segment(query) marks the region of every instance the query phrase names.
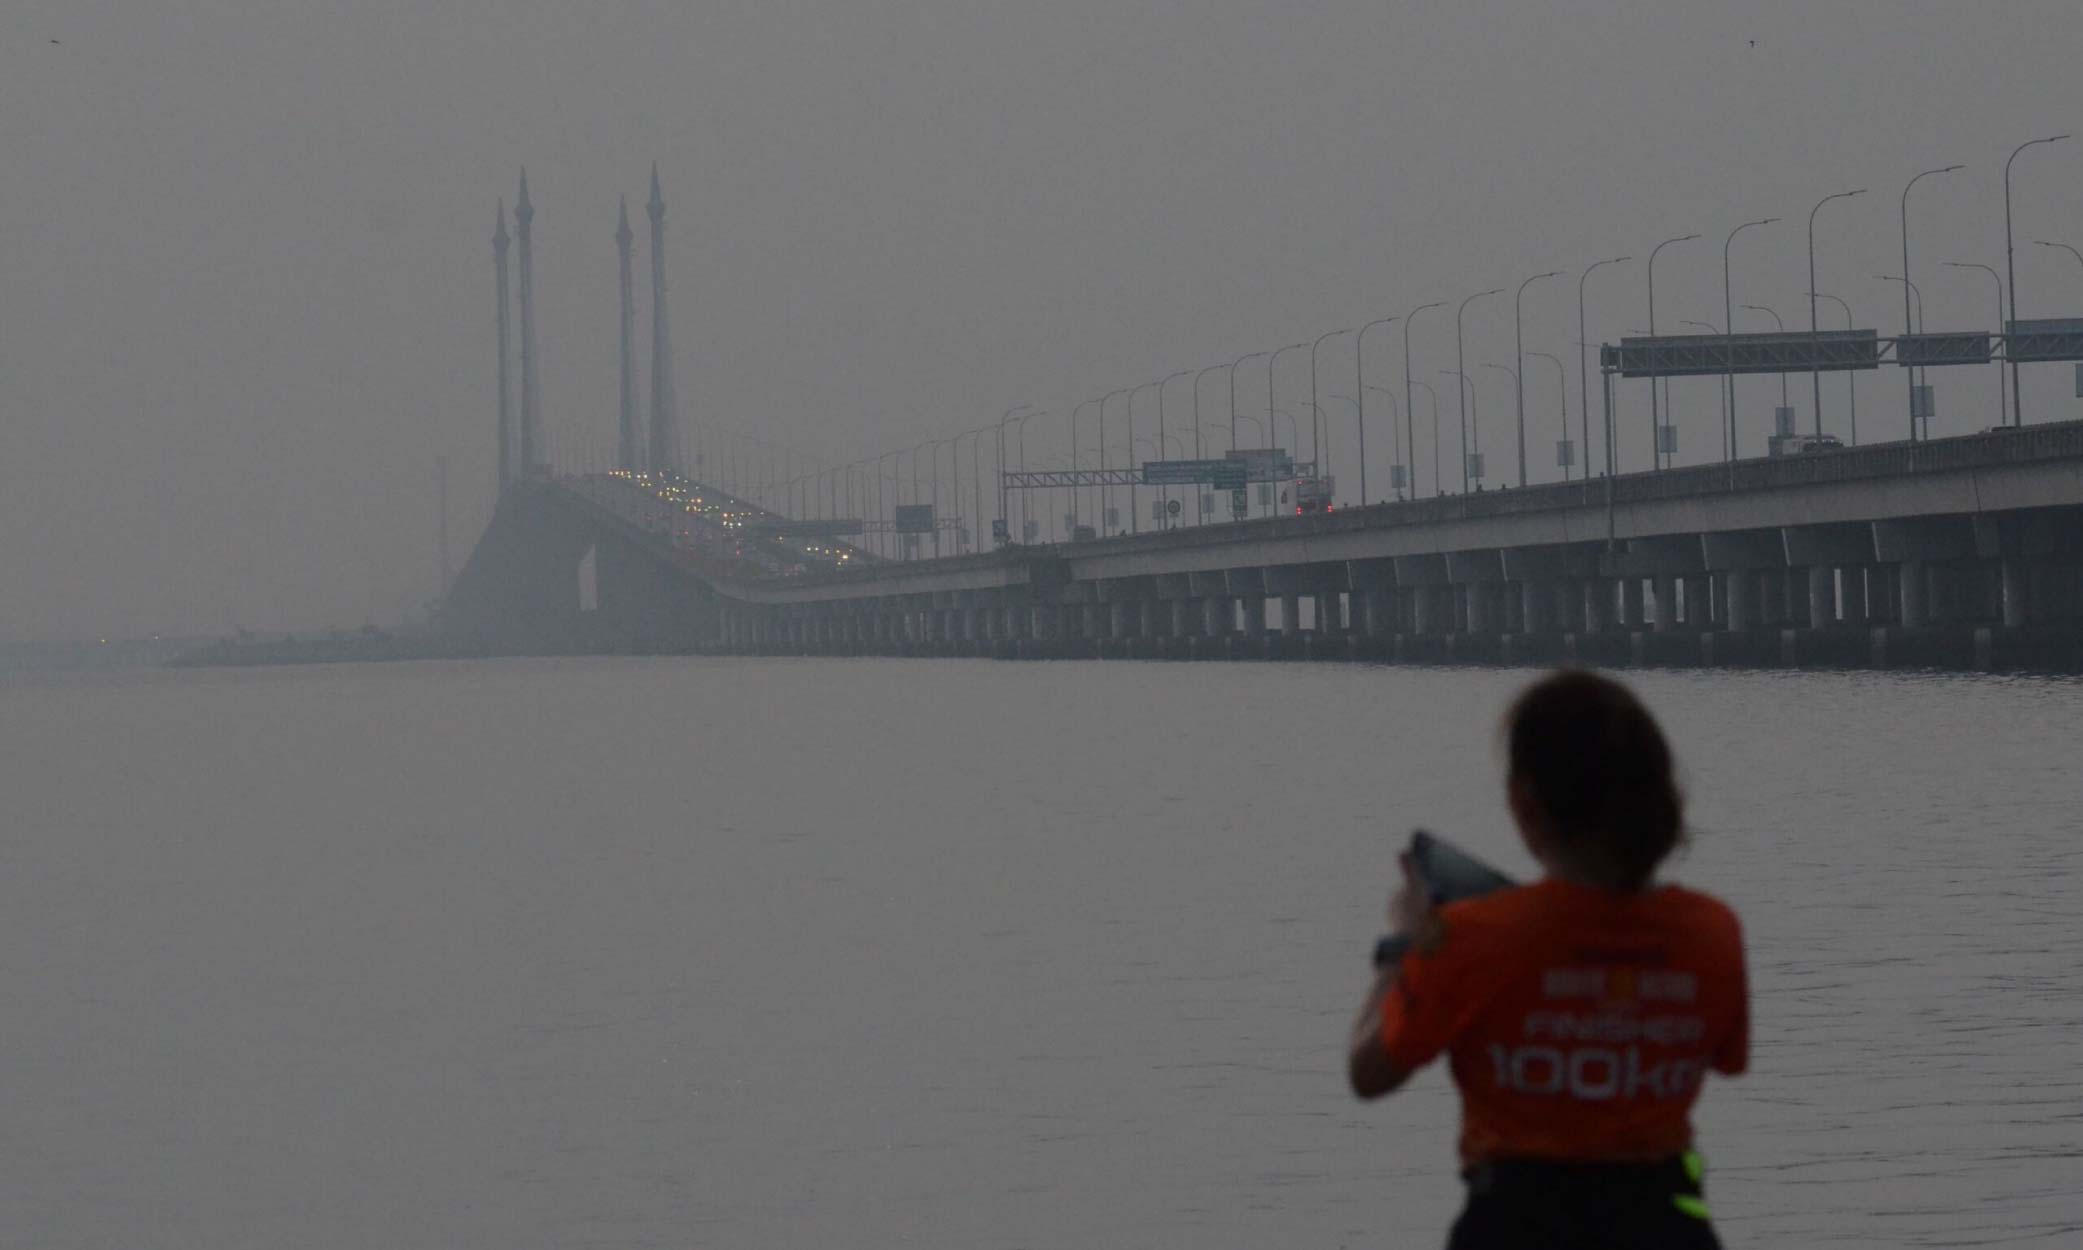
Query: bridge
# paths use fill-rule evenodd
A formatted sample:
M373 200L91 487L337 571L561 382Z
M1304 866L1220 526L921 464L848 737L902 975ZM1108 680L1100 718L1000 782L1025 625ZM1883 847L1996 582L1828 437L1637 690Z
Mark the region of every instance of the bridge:
M828 539L750 527L754 506L669 474L542 475L513 483L447 600L442 627L480 652L635 652L1056 658L1297 658L1424 662L2005 667L2083 670L2083 422L2061 422L1953 438L1873 445L1261 519L943 558L882 561Z

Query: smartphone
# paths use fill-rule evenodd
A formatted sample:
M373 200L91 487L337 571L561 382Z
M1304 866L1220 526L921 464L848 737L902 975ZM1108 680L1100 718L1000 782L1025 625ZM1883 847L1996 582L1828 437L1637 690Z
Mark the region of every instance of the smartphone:
M1435 904L1475 897L1516 886L1517 882L1482 861L1423 829L1411 833L1408 852L1419 880Z

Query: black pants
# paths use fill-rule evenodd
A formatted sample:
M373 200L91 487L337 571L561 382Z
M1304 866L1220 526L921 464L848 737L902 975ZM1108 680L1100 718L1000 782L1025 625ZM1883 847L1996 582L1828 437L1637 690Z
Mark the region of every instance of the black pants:
M1468 1204L1452 1229L1448 1250L1717 1250L1720 1244L1706 1216L1698 1157L1688 1154L1657 1163L1565 1163L1529 1160L1505 1160L1478 1165L1463 1174L1469 1189Z

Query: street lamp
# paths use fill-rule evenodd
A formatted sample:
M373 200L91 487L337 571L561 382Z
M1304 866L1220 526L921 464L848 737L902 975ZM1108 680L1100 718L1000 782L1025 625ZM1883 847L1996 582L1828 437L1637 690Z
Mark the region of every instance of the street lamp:
M1366 391L1372 391L1385 397L1391 403L1391 425L1390 436L1392 455L1396 447L1395 436L1396 426L1399 419L1399 405L1395 393L1386 388L1373 384L1365 384L1362 394L1363 399ZM1405 499L1405 492L1410 489L1409 468L1401 465L1406 475L1404 483L1399 487L1392 480L1392 489L1396 489L1398 501Z
M2079 251L2076 247L2065 243L2042 240L2034 240L2037 245L2066 250L2077 259L2079 264L2083 264L2083 251Z
M1404 409L1406 414L1412 413L1411 397L1410 328L1417 315L1428 309L1445 307L1444 302L1434 302L1422 305L1405 315L1403 332L1405 395ZM1405 423L1406 446L1405 451L1412 483L1411 488L1412 498L1416 497L1413 423L1407 419ZM1443 492L1437 473L1437 445L1435 440L1435 496ZM1434 403L1435 421L1434 436L1436 441L1436 397Z
M1230 441L1232 449L1236 447L1236 423L1240 418L1236 405L1236 373L1239 366L1250 359L1270 355L1266 352L1252 352L1239 357L1229 364L1229 389ZM1266 440L1265 426L1253 418L1249 418L1260 431L1260 446L1270 449L1270 445ZM1233 516L1233 519L1245 519L1240 516ZM1270 363L1269 365L1269 389L1270 387Z
M1728 364L1724 374L1724 409L1727 458L1732 461L1737 457L1736 410L1733 376L1733 343L1726 345L1725 354ZM1732 298L1730 253L1735 236L1745 229L1774 223L1781 219L1774 217L1744 223L1731 230L1724 243L1724 323L1728 325L1730 335L1734 333Z
M1520 370L1515 367L1483 362L1483 367L1495 369L1508 373L1513 377L1514 389L1520 401L1520 456L1522 473L1519 484L1523 489L1525 482L1523 472L1524 465L1523 444L1523 387L1520 383Z
M1024 427L1027 422L1036 417L1049 415L1047 411L1037 409L1021 415L1014 424L1019 472L1025 472L1024 455ZM1030 508L1028 495L1023 492L1022 497L1021 517L1022 522L1021 541L1025 542L1025 532L1029 519Z
M1456 314L1457 352L1457 369L1450 372L1460 376L1463 388L1460 407L1463 493L1468 493L1470 476L1469 447L1469 414L1468 391L1473 388L1465 373L1465 356L1463 315L1468 304L1476 299L1502 292L1502 287L1476 293L1461 301ZM1479 429L1478 424L1476 442L1478 454L1480 452Z
M1724 333L1712 323L1697 320L1681 319L1681 324L1700 329L1711 335L1719 337ZM1723 406L1725 457L1727 459L1727 428L1730 422L1727 392L1724 390L1720 397ZM1725 350L1725 361L1727 356Z
M1566 369L1561 359L1555 355L1538 351L1530 351L1525 354L1548 360L1556 367L1558 383L1559 427L1562 436L1557 445L1568 440L1566 393ZM1569 465L1557 464L1563 471L1563 479L1566 483L1569 479Z
M1110 491L1104 477L1106 467L1106 432L1105 425L1106 405L1114 396L1128 394L1128 387L1111 391L1099 401L1099 431L1098 468L1101 474L1098 526L1098 533L1105 537L1110 496Z
M1910 333L1909 326L1911 309L1910 296L1911 291L1909 241L1907 222L1907 203L1910 189L1924 177L1956 171L1964 167L1960 163L1920 172L1906 183L1901 196L1900 217L1901 222L1903 278L1905 285L1904 314L1906 335ZM1918 383L1917 370L1913 368L1908 371L1908 397L1911 439L1916 438L1915 411L1915 396ZM1922 315L1919 309L1918 322L1922 325ZM1815 285L1811 277L1811 291ZM1898 358L1901 350L1898 344Z
M1995 287L1996 299L1996 313L1995 322L2000 332L2003 321L2003 279L1990 265L1968 262L1943 262L1947 267L1979 269L1990 276ZM2007 407L2003 369L2000 364L1996 370L1999 383L1998 425L2002 423Z
M1769 307L1752 304L1741 305L1744 310L1758 311L1773 318L1777 332L1784 335L1784 324L1779 314ZM1790 401L1788 397L1788 385L1786 372L1782 370L1780 374L1782 385L1782 401L1780 407L1790 409Z
M1367 331L1375 326L1386 325L1398 320L1397 315L1369 321L1358 329L1355 339L1355 369L1356 389L1359 400L1358 431L1358 446L1360 466L1360 504L1364 507L1369 502L1366 482L1367 462L1365 439L1365 419L1364 400L1367 387L1364 381L1364 336ZM1391 436L1392 455L1394 450L1394 425L1392 417Z
M1273 422L1272 416L1274 409L1274 375L1279 355L1309 346L1305 343L1294 343L1268 352L1267 375L1267 396L1268 428L1273 434L1273 440L1277 446L1277 427ZM1299 445L1299 431L1296 427L1294 441ZM1322 472L1319 465L1315 471Z
M2064 134L2040 139L2031 140L2019 145L2010 155L2004 167L2004 188L2007 276L2012 324L2017 321L2017 286L2015 276L2010 182L2011 164L2027 147L2065 140L2071 136ZM2014 427L2022 427L2022 397L2019 386L2018 361L2011 359L2011 397ZM2005 355L2010 357L2010 347L2006 336Z
M1815 269L1814 225L1816 214L1822 206L1830 201L1864 194L1866 189L1859 189L1836 193L1824 197L1816 203L1808 217L1808 265L1809 273L1808 290L1812 292L1817 288ZM1810 344L1814 413L1814 433L1818 438L1821 434L1820 389L1820 373L1814 361L1815 346ZM1810 296L1811 334L1818 332L1816 301Z
M1201 436L1202 426L1199 414L1199 400L1201 379L1206 373L1220 369L1231 369L1233 374L1234 365L1219 363L1196 371L1193 382L1193 419L1195 431L1195 459L1203 459L1203 449ZM1196 525L1206 524L1205 511L1202 505L1206 492L1196 490Z
M1195 370L1189 369L1172 373L1156 383L1158 399L1158 429L1161 443L1165 433L1165 386L1174 379L1193 376ZM1169 487L1161 488L1161 495L1169 499ZM1163 451L1159 452L1159 458L1163 459ZM1183 440L1182 442L1182 459L1183 457Z
M1875 274L1876 280L1899 281L1905 283L1905 296L1906 318L1905 333L1920 333L1925 325L1920 289L1907 278L1897 275ZM1909 368L1912 399L1910 414L1910 441L1916 441L1916 417L1914 405L1915 388L1920 382L1919 369L1913 366ZM1907 311L1913 296L1915 303L1915 314L1914 329L1908 320ZM1926 420L1930 419L1927 413Z
M1020 404L1007 409L998 422L996 437L998 484L998 520L1006 523L1007 543L1011 543L1005 479L1005 425L1018 414L1033 409L1032 404Z
M1560 275L1560 271L1551 271L1529 277L1519 285L1515 298L1514 314L1515 326L1515 359L1514 372L1516 395L1519 487L1527 485L1527 473L1525 439L1525 419L1523 386L1518 383L1519 371L1523 370L1523 342L1522 313L1523 295L1527 286L1536 281Z
M1462 442L1464 494L1468 493L1469 472L1467 432L1467 413L1475 397L1472 380L1462 370L1440 370L1443 375L1458 377L1457 387L1462 404Z
M1588 481L1590 439L1589 434L1588 374L1588 342L1585 313L1585 283L1591 272L1602 266L1630 261L1632 256L1622 256L1594 262L1580 274L1579 289L1580 404L1585 458L1585 476ZM1606 471L1609 475L1614 471L1609 455Z
M1855 370L1844 370L1847 381L1850 442L1857 446L1856 421L1856 378L1859 372ZM1813 292L1814 297L1837 303L1845 317L1847 331L1853 328L1852 314L1847 303L1839 297L1827 293Z
M1429 398L1431 419L1431 433L1434 452L1435 484L1435 498L1444 494L1440 487L1439 450L1439 409L1436 391L1429 383L1411 378L1406 373L1406 395L1412 385L1424 389ZM1411 420L1406 420L1406 439L1408 444L1411 437L1411 428L1414 424L1414 413ZM1415 469L1413 463L1412 472L1413 478L1412 497L1417 497L1414 482ZM1406 412L1410 411L1406 403Z
M1662 418L1658 416L1655 359L1655 347L1651 347L1650 393L1652 420L1652 468L1661 468L1663 463L1661 450L1662 436ZM1653 339L1656 335L1654 292L1654 265L1658 254L1666 246L1699 238L1698 233L1664 240L1651 250L1647 265L1648 315L1648 334Z
M1310 384L1311 404L1314 411L1318 399L1317 388L1317 349L1328 339L1354 332L1351 328L1327 331L1315 339L1310 348ZM1327 476L1330 459L1321 448L1323 428L1319 414L1312 417L1312 458L1316 463L1317 477Z

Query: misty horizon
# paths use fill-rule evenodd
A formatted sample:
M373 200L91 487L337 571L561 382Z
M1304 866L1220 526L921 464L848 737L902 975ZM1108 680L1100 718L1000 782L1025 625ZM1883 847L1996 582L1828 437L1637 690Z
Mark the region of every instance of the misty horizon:
M637 4L588 21L488 4L283 11L279 6L30 4L5 22L0 94L11 177L0 196L8 316L0 342L0 404L9 414L7 603L0 636L13 639L347 627L417 611L435 592L433 465L449 457L452 558L459 567L490 509L495 448L491 216L526 164L534 200L545 431L554 455L605 461L616 425L615 202L641 199L654 159L664 184L679 420L757 432L833 464L969 427L1023 401L1061 415L1095 395L1552 270L1633 254L1590 282L1590 339L1612 341L1644 325L1643 257L1664 237L1699 232L1657 262L1658 329L1722 318L1720 245L1731 226L1777 215L1735 245L1736 302L1765 304L1805 329L1806 213L1823 194L1869 189L1817 218L1818 281L1885 336L1901 329L1899 196L1917 171L1960 162L1966 169L1919 184L1912 202L1912 263L1932 329L1997 329L1987 277L1944 262L2003 264L2001 163L2019 141L2083 128L2083 94L2068 71L2066 6L1764 6L1691 15L1631 4L1565 17L1492 2L1395 14L1354 2L1299 15L1241 2L1203 9L871 3L778 17L762 5L689 14ZM2083 264L2035 239L2083 243L2083 140L2021 157L2014 179L2019 316L2083 315ZM1503 463L1510 405L1478 362L1511 359L1510 299L1470 307L1468 360L1491 464ZM1526 346L1575 361L1575 283L1556 280L1527 291ZM1940 435L1993 425L1992 369L1937 370ZM1890 367L1860 380L1861 438L1901 437L1902 378ZM2077 415L2065 365L2025 371L2027 423ZM1449 319L1413 330L1419 378L1454 364ZM1719 414L1713 382L1675 385L1680 413ZM1768 381L1742 380L1746 430L1769 420ZM1644 387L1621 387L1622 439L1647 424ZM1369 343L1369 373L1400 380L1400 350L1385 337ZM1681 442L1681 465L1716 455L1705 426ZM1324 367L1350 377L1350 338L1325 346ZM1283 396L1307 384L1305 359L1281 363ZM1032 425L1029 441L1061 450L1061 420ZM1552 413L1545 374L1527 413ZM1390 463L1370 436L1370 477ZM1825 421L1843 402L1825 380Z

